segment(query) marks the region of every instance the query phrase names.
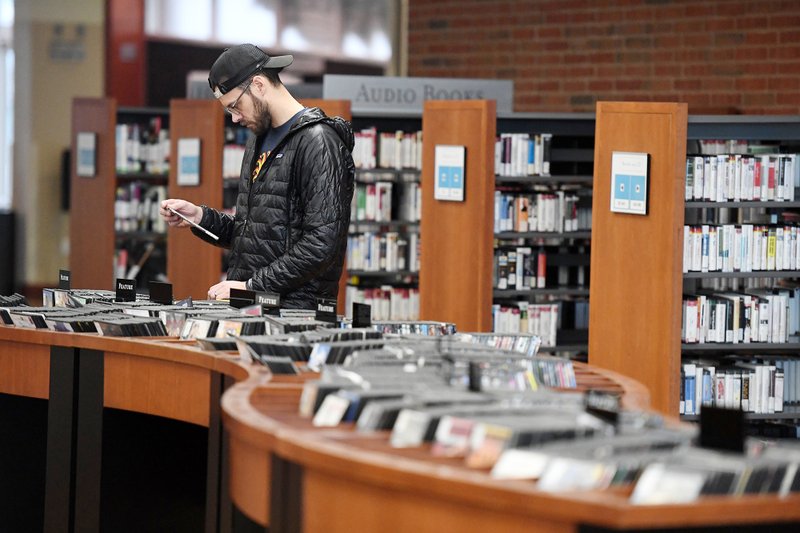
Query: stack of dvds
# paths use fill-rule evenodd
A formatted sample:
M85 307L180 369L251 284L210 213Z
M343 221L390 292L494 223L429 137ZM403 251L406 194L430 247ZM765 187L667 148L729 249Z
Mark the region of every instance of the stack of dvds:
M147 336L167 336L167 332L163 323L157 318L143 318L127 316L124 314L113 314L95 318L95 324L100 334L104 336L126 337Z
M373 328L382 333L407 334L417 334L434 336L445 335L452 335L456 333L456 328L455 324L443 322L427 321L374 321Z

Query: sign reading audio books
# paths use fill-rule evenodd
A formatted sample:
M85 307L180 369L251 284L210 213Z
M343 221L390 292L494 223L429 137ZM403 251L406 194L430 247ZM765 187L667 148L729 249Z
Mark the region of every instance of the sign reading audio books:
M343 99L351 101L351 109L354 114L365 113L408 115L420 115L425 100L455 100L486 99L495 100L497 112L504 113L512 113L513 91L513 82L509 80L398 77L370 76L327 75L323 76L323 99Z
M647 215L648 166L649 158L648 153L612 152L612 173L611 195L611 211L615 212L642 215Z

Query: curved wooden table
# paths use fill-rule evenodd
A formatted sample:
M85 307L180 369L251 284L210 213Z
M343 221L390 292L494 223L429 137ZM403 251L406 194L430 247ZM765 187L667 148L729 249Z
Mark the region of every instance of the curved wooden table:
M209 473L219 481L222 469L229 473L230 500L252 521L273 531L337 532L342 531L459 531L575 531L584 526L605 529L681 528L743 524L783 524L800 522L800 497L705 498L693 505L630 506L627 492L616 490L548 494L537 491L533 482L492 480L486 472L467 469L461 459L435 458L426 449L392 450L386 433L358 434L349 426L319 429L297 415L303 378L271 378L261 367L243 363L232 353L203 351L190 342L167 339L131 339L0 327L0 393L49 399L48 432L67 422L55 410L54 403L63 404L64 381L73 388L68 396L79 409L69 414L76 456L73 468L92 471L91 451L98 446L76 429L106 406L175 419L209 427ZM640 384L611 372L575 363L579 386L623 392L623 403L635 409L649 406L649 395ZM48 437L48 466L46 524L57 524L65 504L51 487L50 460L66 453L65 443ZM213 493L207 501L206 531L229 530L231 526L219 517L221 496ZM75 531L97 531L99 523L90 504L88 515L73 518ZM210 441L226 442L217 430L226 429L229 461L226 465L222 443L214 453ZM78 493L73 496L73 512L97 494ZM80 412L81 400L91 408Z

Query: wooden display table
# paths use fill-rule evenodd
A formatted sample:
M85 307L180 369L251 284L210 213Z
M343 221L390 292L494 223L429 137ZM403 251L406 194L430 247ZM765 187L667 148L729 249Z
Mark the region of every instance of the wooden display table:
M358 434L349 426L318 430L297 414L303 378L270 379L262 367L243 363L232 353L203 351L192 343L171 339L130 339L0 327L0 393L22 397L48 399L47 434L47 464L44 513L46 530L99 531L101 442L103 406L174 419L209 428L208 445L205 531L231 530L226 485L230 487L230 499L249 520L272 531L334 532L339 531L576 531L583 526L613 529L678 528L742 524L783 524L800 521L800 498L749 497L743 498L706 498L693 505L630 506L627 492L616 490L549 494L538 491L532 482L492 480L486 472L467 469L460 459L432 457L427 448L396 450L389 446L387 433ZM650 397L641 385L614 373L575 363L579 387L621 392L627 408L647 408ZM228 439L222 438L223 422Z

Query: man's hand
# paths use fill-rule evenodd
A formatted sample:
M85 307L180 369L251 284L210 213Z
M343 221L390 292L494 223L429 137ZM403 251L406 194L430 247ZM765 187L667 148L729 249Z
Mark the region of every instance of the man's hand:
M159 213L166 221L170 226L177 227L189 227L190 224L173 213L168 210L171 208L194 222L198 225L202 219L203 212L201 207L187 201L179 199L168 199L161 202L160 206Z
M229 299L231 288L244 290L246 287L246 283L242 281L229 281L227 280L211 286L208 291L208 298L214 300Z

